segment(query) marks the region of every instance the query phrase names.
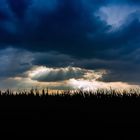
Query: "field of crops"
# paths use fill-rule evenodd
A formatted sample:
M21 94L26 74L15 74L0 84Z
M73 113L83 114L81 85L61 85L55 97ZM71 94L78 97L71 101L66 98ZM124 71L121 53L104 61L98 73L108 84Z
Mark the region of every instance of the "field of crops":
M99 129L112 128L127 128L131 126L134 127L139 127L140 123L140 98L139 93L138 95L139 90L134 90L125 91L121 92L113 90L99 90L95 92L91 92L77 91L73 92L69 91L66 91L60 94L59 92L52 94L48 94L48 90L42 90L40 94L39 91L33 89L29 92L25 91L19 93L13 94L12 91L8 90L4 92L1 92L0 99L0 118L4 124L3 126L6 131L8 130L16 132L20 131L20 133L24 131L29 133L39 131L46 133L50 131L53 132L57 130L58 134L65 133L76 133L80 128L80 132L84 132L88 130L88 132L93 131L92 129L99 128ZM12 128L16 126L16 130ZM21 131L21 128L25 130Z

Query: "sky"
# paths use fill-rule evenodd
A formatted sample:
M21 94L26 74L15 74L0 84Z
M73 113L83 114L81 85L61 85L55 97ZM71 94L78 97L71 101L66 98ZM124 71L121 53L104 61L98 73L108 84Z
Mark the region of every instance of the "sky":
M14 89L24 89L34 87L48 87L51 89L61 90L68 89L79 89L92 90L100 88L109 88L111 87L120 89L124 88L139 87L140 83L140 2L137 0L0 0L0 88L3 89L9 88Z

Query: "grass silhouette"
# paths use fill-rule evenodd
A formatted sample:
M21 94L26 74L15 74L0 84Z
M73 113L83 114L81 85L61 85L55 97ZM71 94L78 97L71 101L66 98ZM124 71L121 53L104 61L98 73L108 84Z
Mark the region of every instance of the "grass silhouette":
M15 93L10 90L2 91L0 93L0 118L3 122L8 123L8 128L17 125L17 128L21 128L23 126L27 129L31 132L39 131L44 132L48 129L52 131L62 133L61 131L63 130L63 133L67 133L71 132L70 125L73 131L77 132L79 129L84 132L86 127L86 130L91 131L89 129L90 127L94 128L101 127L99 128L114 127L127 127L131 125L140 126L140 98L139 89L121 90L119 91L111 89L109 90L104 89L100 89L96 91L83 91L81 90L57 92L50 94L49 93L48 89L40 91L36 89L32 89L29 91L20 91Z

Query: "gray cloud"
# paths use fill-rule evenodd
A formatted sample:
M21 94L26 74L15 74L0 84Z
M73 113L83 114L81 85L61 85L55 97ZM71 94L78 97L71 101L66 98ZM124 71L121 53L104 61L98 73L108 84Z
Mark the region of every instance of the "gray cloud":
M32 61L31 53L28 52L23 50L14 49L9 47L10 48L5 49L0 51L0 78L6 78L20 76L22 75L23 77L23 73L30 69L32 66L31 60Z
M44 52L40 52L38 53L33 53L33 58L34 56L33 62L32 60L33 65L39 65L37 66L43 65L49 67L55 67L53 68L58 67L64 67L73 66L73 65L76 60L77 59L75 59L72 57L68 55L59 53L57 52L46 52L42 53Z
M56 82L61 81L68 80L73 78L78 79L83 77L85 73L85 70L78 68L71 67L61 68L56 69L52 68L45 68L44 66L43 70L36 70L36 71L35 75L33 71L33 76L31 72L31 78L32 80L36 80L40 82Z
M32 67L36 67L45 66L48 68L48 72L47 70L40 74L40 73L33 77L32 78L33 80L42 81L47 81L51 82L67 80L73 78L83 78L83 77L88 70L100 70L104 69L108 72L107 73L103 75L103 77L99 79L100 81L111 82L120 81L139 84L138 83L140 82L139 77L140 66L139 63L140 56L139 54L140 50L138 49L135 51L130 53L126 53L124 54L119 58L114 59L110 60L96 59L95 58L89 59L77 59L67 55L58 53L57 52L39 53L34 53L23 50L16 49L10 48L6 48L8 49L2 50L0 52L0 57L1 55L0 62L0 78L19 77L28 77L27 72L33 69L32 68ZM80 67L78 68L73 68L71 67ZM67 71L66 69L65 67L67 67Z

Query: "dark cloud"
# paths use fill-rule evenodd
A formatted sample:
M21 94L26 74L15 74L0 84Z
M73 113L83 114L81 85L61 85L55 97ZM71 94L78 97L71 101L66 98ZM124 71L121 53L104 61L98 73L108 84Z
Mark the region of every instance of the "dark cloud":
M50 67L56 68L57 67L64 67L73 66L75 61L77 60L68 55L63 54L56 52L49 52L45 53L47 52L43 53L41 52L39 53L34 53L33 56L34 58L32 62L34 66L35 65L41 66L39 65Z
M7 2L9 6L9 7L15 15L17 18L24 18L25 13L28 7L31 3L31 0L17 0L19 1L15 0L7 0Z
M22 18L24 14L24 19L17 19L14 24L18 24L19 28L21 26L15 34L11 33L6 29L0 34L6 34L1 39L1 44L16 44L21 47L23 47L27 49L40 51L43 50L56 50L65 53L72 53L85 55L84 54L84 46L87 46L88 50L89 50L93 42L88 38L88 34L94 33L95 34L108 28L100 19L96 18L93 14L95 8L98 4L94 3L92 8L92 12L86 1L78 0L64 1L66 0L58 0L55 2L50 2L50 0L46 2L43 0L39 1L35 0L29 6L25 0L21 0L17 2L9 0L8 4L11 10L16 15L14 18L18 17ZM79 53L79 46L83 51ZM38 6L35 4L40 2L41 4ZM43 11L39 6L43 7L44 9ZM87 6L84 5L86 2ZM51 10L48 11L49 7ZM10 22L9 19L6 20ZM57 5L56 7L56 3L58 3ZM42 5L47 5L45 6ZM10 25L13 26L15 25Z
M103 21L98 17L94 15L94 14L100 6L110 3L110 1L104 1L106 2L101 1L91 0L86 1L80 0L73 0L69 1L61 0L52 0L54 1L46 0L48 1L40 0L42 1L34 0L30 1L22 0L17 1L13 0L9 0L8 3L11 10L15 14L20 14L15 16L15 18L20 16L20 18L13 21L7 18L7 22L11 22L14 24L9 24L10 27L8 28L1 26L1 44L8 44L20 47L25 48L31 51L55 51L68 54L77 57L103 57L100 54L101 50L106 50L114 48L119 48L126 44L128 40L132 40L138 36L139 27L139 23L137 20L137 18L132 21L128 27L124 26L121 30L111 33L107 32L112 28L104 21ZM13 28L13 33L8 29ZM134 17L133 15L129 17Z
M138 51L140 43L140 11L138 10L140 6L140 2L135 0L69 0L0 0L0 31L1 59L0 66L2 66L0 73L0 77L8 77L20 75L27 71L33 66L37 65L39 66L43 65L49 67L66 67L71 66L89 69L105 69L110 72L100 80L109 81L140 82L138 78L140 69ZM124 21L116 28L107 22L107 19L103 19L97 14L101 7L109 7L113 5L117 6L121 13L122 5L127 7L125 13L127 13L123 19ZM40 81L51 81L65 80L74 77L73 73L64 75L59 71L59 75L54 73L48 73L51 77L43 75L44 76L39 77ZM109 13L110 19L117 20L111 12ZM14 49L5 49L11 45Z

